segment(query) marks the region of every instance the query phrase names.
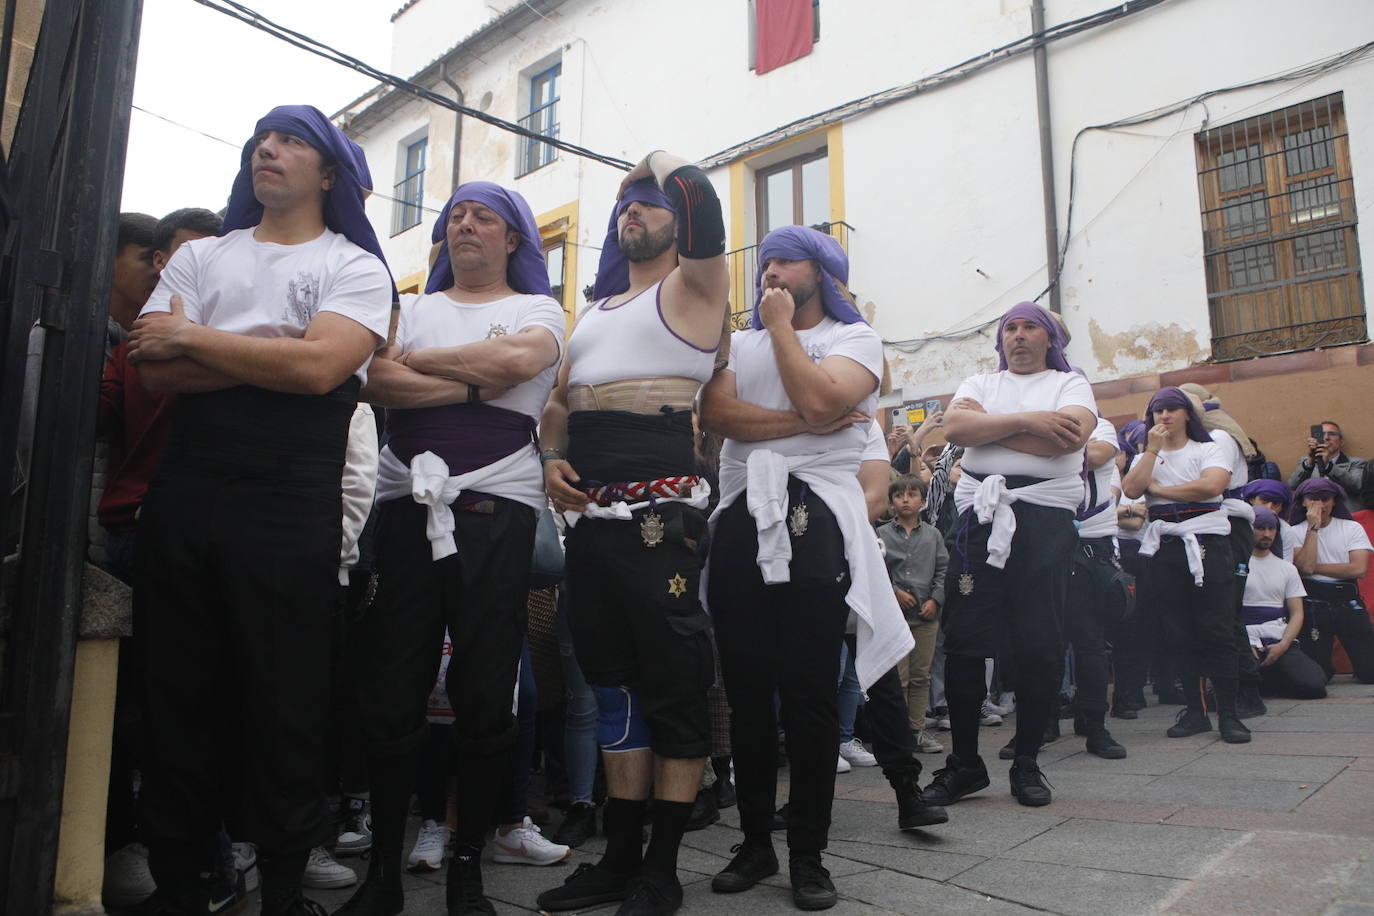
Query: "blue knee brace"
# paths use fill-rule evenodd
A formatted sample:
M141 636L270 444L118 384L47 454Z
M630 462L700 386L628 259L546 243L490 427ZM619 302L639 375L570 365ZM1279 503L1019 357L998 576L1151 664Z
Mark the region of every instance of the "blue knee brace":
M641 714L641 705L637 697L626 687L613 687L593 686L598 708L597 725L597 740L602 750L609 752L620 752L645 749L650 746L649 730Z

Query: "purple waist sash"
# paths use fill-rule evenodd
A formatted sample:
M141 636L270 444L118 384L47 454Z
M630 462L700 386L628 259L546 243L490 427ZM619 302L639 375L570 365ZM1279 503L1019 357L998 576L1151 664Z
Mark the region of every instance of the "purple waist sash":
M1241 617L1243 625L1248 626L1260 625L1284 617L1286 613L1285 607L1268 607L1249 605L1243 605L1241 609Z
M460 404L437 407L387 410L385 442L398 459L408 465L415 455L429 450L446 462L453 477L491 464L535 442L535 419L519 412L484 404Z
M1148 508L1148 515L1150 520L1182 521L1185 519L1220 509L1220 502L1188 502L1184 503L1171 503L1154 505Z

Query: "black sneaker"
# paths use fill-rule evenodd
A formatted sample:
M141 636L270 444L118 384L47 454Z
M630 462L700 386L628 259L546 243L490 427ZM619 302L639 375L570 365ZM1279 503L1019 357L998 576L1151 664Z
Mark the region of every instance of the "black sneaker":
M579 802L571 805L563 821L552 838L553 843L576 848L597 834L597 816L595 806L584 802Z
M537 905L544 910L555 911L577 909L624 900L630 895L630 883L639 874L613 871L598 864L583 863L575 869L562 885L541 893L537 899Z
M732 782L727 778L718 778L714 788L718 810L735 806L737 802L736 790Z
M1223 742L1235 744L1251 742L1251 732L1238 717L1225 715L1219 716L1218 729Z
M837 903L838 897L837 892L828 872L821 864L821 857L819 852L811 853L794 853L790 858L789 869L794 905L803 910L820 910L832 907Z
M616 916L666 916L676 911L681 906L683 898L683 890L675 875L664 875L645 871L632 882L630 892L616 911Z
M1258 689L1252 686L1241 688L1238 692L1236 707L1236 714L1239 719L1248 719L1262 716L1267 714L1267 708L1259 694Z
M1210 719L1205 712L1196 712L1185 707L1177 715L1175 724L1166 731L1167 736L1173 738L1186 737L1211 731L1212 727Z
M1049 785L1035 759L1027 756L1018 756L1015 760L1009 774L1010 790L1019 803L1025 806L1038 807L1050 804L1052 797Z
M448 866L446 896L447 916L472 916L477 913L486 916L496 916L495 908L485 896L482 881L480 856L476 854L454 855Z
M720 816L713 789L701 789L698 793L688 820L684 828L685 831L695 831L704 829L720 820Z
M910 773L890 777L889 781L895 793L899 808L899 828L904 831L946 823L949 819L944 807L929 804L919 787L917 774Z
M400 884L388 885L378 880L366 879L358 888L346 903L335 912L334 916L396 916L404 911L404 894Z
M265 907L262 911L263 916L329 916L327 910L318 902L308 898L297 892L296 896L282 908L269 912ZM221 910L216 913L216 916L225 911Z
M1128 720L1133 720L1138 718L1138 709L1131 706L1118 704L1114 704L1110 712L1112 717Z
M747 838L744 842L731 847L731 852L735 854L729 864L712 878L711 890L718 893L736 893L750 889L760 881L779 872L779 864L770 838L753 841Z
M1127 755L1126 749L1112 737L1110 733L1104 726L1087 734L1086 743L1086 750L1090 753L1105 759L1124 759Z
M949 754L947 758L945 767L935 771L932 781L922 792L924 804L931 806L946 806L990 785L987 770L981 759L976 757L976 764L964 765L955 754Z

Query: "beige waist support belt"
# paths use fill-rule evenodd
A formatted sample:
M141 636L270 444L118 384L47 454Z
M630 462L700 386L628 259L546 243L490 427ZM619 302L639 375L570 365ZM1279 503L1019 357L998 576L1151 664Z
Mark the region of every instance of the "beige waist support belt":
M601 410L615 410L639 413L656 413L665 405L678 409L689 409L700 385L696 380L682 378L653 378L614 381L593 386L579 385L570 387L568 397L570 411Z

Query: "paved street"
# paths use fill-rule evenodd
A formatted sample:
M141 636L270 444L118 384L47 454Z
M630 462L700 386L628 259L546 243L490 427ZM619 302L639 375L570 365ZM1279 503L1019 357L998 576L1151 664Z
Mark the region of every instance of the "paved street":
M1176 707L1150 708L1135 722L1111 720L1112 732L1130 749L1127 760L1105 761L1084 753L1082 738L1064 737L1041 755L1056 801L1045 809L1020 808L1008 794L1004 764L995 752L1011 735L1010 724L981 731L994 782L990 789L953 807L949 824L916 835L898 832L892 794L876 767L838 776L834 820L826 860L842 899L831 913L1128 914L1374 914L1374 689L1340 676L1325 701L1270 701L1268 716L1247 722L1256 734L1251 745L1225 745L1214 734L1174 740L1163 735ZM715 826L687 835L681 861L686 889L685 914L795 914L787 887L784 847L777 836L783 873L748 893L730 896L711 894L708 878L727 863L730 847L741 840L734 808ZM488 865L487 889L502 914L530 911L537 895L601 849L600 839L578 851L568 865L546 868ZM443 914L442 875L408 878L407 914ZM351 891L313 892L332 909ZM928 770L942 757L923 755Z

